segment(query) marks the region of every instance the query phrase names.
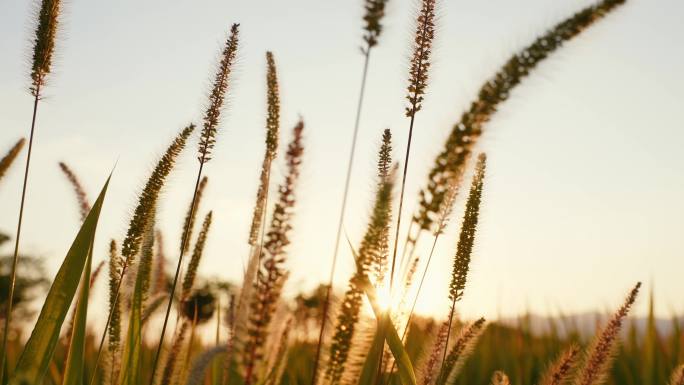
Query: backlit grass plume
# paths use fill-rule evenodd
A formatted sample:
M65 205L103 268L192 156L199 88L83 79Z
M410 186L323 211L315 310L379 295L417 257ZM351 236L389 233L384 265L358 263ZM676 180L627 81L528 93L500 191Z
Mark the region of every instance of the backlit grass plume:
M365 13L363 19L365 23L364 30L365 32L363 38L366 44L366 48L363 48L363 53L367 52L378 43L378 39L382 31L382 27L381 20L385 13L385 7L388 0L366 0L364 6L366 12Z
M203 119L203 128L200 135L199 150L198 160L203 164L211 159L211 152L214 146L220 116L226 93L228 89L233 65L236 58L238 45L239 24L233 24L230 31L230 35L223 50L218 70L214 80L213 87L209 97L209 103Z
M266 206L267 206L272 161L276 158L279 139L280 113L280 104L279 89L277 75L277 70L274 57L271 52L266 52L267 66L267 109L266 132L266 149L261 169L259 186L249 234L249 245L256 246L259 240L259 235L263 230L263 226Z
M18 155L23 147L25 143L25 139L21 137L15 144L0 161L0 180L3 178L7 171Z
M199 187L201 182L203 167L211 158L211 152L214 146L223 104L229 87L232 68L237 55L239 24L233 24L228 38L222 52L218 70L215 77L207 108L203 118L203 126L200 136L198 151L199 166L192 196L191 207L193 212L196 204ZM162 348L174 297L186 248L186 243L189 242L188 232L184 231L181 237L181 246L178 260L170 292L160 336L152 366L151 380L154 380ZM191 217L195 214L191 212Z
M441 385L454 384L462 366L467 359L472 353L479 338L485 327L485 319L481 318L469 325L464 326L454 345L450 349L448 354L444 357L438 378L436 384ZM444 346L445 350L449 348L448 342L449 330L447 328L447 338Z
M377 184L375 201L370 220L358 251L357 263L358 267L349 282L348 288L343 297L336 323L325 374L325 378L332 385L338 384L345 370L345 366L354 340L355 330L364 296L363 284L367 276L371 276L376 281L382 276L387 256L389 231L392 203L392 193L394 182L390 175L391 159L391 132L387 129L383 133L382 144L379 150Z
M243 350L244 380L245 385L254 384L257 364L261 360L269 326L276 309L287 273L283 265L286 259L286 248L289 244L289 234L292 229L291 221L295 204L295 188L299 175L303 152L302 135L304 124L301 120L294 128L293 138L289 145L285 156L287 171L284 182L279 187L278 196L272 216L270 227L262 250L264 254L257 275L257 280L251 304L248 325L248 339Z
M146 183L140 195L121 248L121 261L120 272L114 293L112 302L117 303L120 297L121 287L127 270L139 252L145 232L153 218L158 198L162 188L168 176L174 167L177 157L184 148L188 138L196 126L190 124L179 133L162 156ZM95 369L98 365L106 333L103 333L95 362ZM107 330L113 317L111 310L104 328ZM90 383L94 382L96 370L94 370ZM117 306L112 306L113 311Z
M442 323L430 347L429 353L419 367L420 368L418 372L419 376L418 381L419 385L433 385L439 374L439 368L443 358L443 352L446 342L446 338L448 327L448 323Z
M205 217L199 234L195 243L193 253L189 262L187 270L182 285L181 299L185 299L189 295L194 283L201 258L203 254L204 248L212 220L212 212L210 211Z
M119 284L121 277L121 270L123 262L118 254L116 242L111 239L109 247L109 315L110 320L107 331L108 333L108 348L109 352L111 369L109 375L111 379L118 378L119 356L119 351L121 339L121 306L118 300L119 288Z
M206 176L201 179L197 192L196 198L191 203L186 214L182 231L187 234L188 239L192 239L192 236L194 228L194 224L196 220L197 212L201 202L208 180ZM189 252L190 242L185 242L183 252L184 253Z
M684 365L681 365L674 369L669 385L684 385Z
M38 15L38 20L35 32L33 53L32 58L31 77L32 81L31 92L37 99L40 94L40 88L44 83L48 74L51 72L52 60L59 21L61 9L61 0L42 0Z
M519 84L548 56L561 47L563 43L573 38L614 9L626 0L604 0L588 7L556 25L529 45L511 57L496 74L481 87L476 98L454 126L446 141L444 148L436 158L428 177L428 184L419 192L419 209L413 220L420 230L430 230L446 194L447 181L463 168L470 152L480 136L484 126L496 112L499 105L508 99L512 90Z
M63 162L59 162L59 166L61 170L67 179L70 183L73 189L76 196L79 208L80 215L81 221L84 221L86 217L90 210L90 205L88 201L87 195L84 189L79 180L75 174L70 167Z
M355 156L357 140L359 131L370 59L372 49L378 44L380 35L382 31L382 19L385 14L385 6L389 0L364 0L365 13L363 17L364 25L364 32L363 39L366 45L361 47L361 51L364 56L362 75L355 117L344 185L340 207L336 236L332 254L330 270L324 302L317 347L311 377L310 385L316 385L318 376L318 369L321 358L323 340L325 335L325 330L328 323L328 314L330 310L330 298L334 282L337 260L345 217Z
M564 351L548 369L547 369L539 383L541 385L563 385L567 383L577 363L580 354L580 350L578 346L573 345Z
M406 181L408 170L413 132L416 114L421 108L427 86L433 40L435 35L435 14L436 0L422 0L416 23L413 52L410 65L409 82L407 89L407 97L409 105L406 109L406 116L410 118L408 136L403 167L397 219L391 263L390 289L392 292L395 273L395 269L403 206Z
M174 372L176 368L176 364L179 360L179 358L188 329L190 327L191 321L183 320L180 327L177 332L171 347L168 353L160 382L160 385L170 385L174 378Z
M12 264L7 298L14 298L16 279L16 272L19 255L19 248L30 166L36 122L37 113L41 92L41 88L44 84L51 68L61 8L61 0L42 0L37 16L33 46L31 70L31 84L30 91L33 97L33 109L29 139L28 151L25 166L20 205ZM3 329L2 345L0 347L0 369L5 367L7 344L12 315L13 301L9 299ZM0 370L0 383L3 383L4 370Z
M598 385L604 383L608 371L616 351L621 327L628 313L635 301L642 283L640 281L630 292L624 303L612 317L608 323L596 337L588 349L582 366L578 373L574 383L576 385Z

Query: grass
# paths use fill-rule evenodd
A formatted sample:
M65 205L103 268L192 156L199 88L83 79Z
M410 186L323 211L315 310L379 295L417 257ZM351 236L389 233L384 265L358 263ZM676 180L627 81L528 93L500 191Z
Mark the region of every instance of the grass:
M380 141L373 207L360 245L349 244L357 266L339 302L332 295L333 280L340 279L335 270L352 177L354 160L371 50L379 45L386 0L364 1L364 65L329 279L312 295L301 294L295 302L282 295L289 273L286 262L297 208L297 184L306 144L303 119L295 124L286 152L279 157L281 103L275 57L266 52L267 99L265 149L247 244L251 247L244 280L238 286L208 281L197 274L207 239L218 231L210 231L214 212L208 210L195 237L195 228L208 178L203 174L215 148L225 97L231 90L233 66L237 56L239 24L233 24L221 55L198 136L197 175L178 245L174 274L168 278L163 270L166 262L156 211L164 185L196 127L190 123L173 139L144 186L122 241L109 243L109 311L105 325L94 324L89 317L89 303L103 263L93 266L94 239L109 180L91 207L74 169L61 162L60 168L73 189L82 224L53 281L32 330L10 316L25 310L28 290L44 279L27 280L28 273L16 268L34 260L20 254L19 245L38 104L52 60L61 5L57 0L43 0L37 15L31 78L34 105L16 234L0 236L0 244L14 238L15 247L2 281L2 302L5 318L0 366L0 384L83 384L340 385L419 385L504 384L576 385L684 383L684 342L677 319L668 335L657 329L652 308L645 332L638 332L627 316L642 287L638 282L593 337L587 338L580 330L553 320L547 333L535 333L524 316L515 327L502 322L460 319L457 305L467 290L468 275L479 225L478 216L484 201L486 154L472 156L488 120L534 68L553 52L626 1L602 0L558 24L513 57L486 84L452 130L418 198L419 207L406 230L401 227L412 136L427 88L438 4L433 0L423 0L418 11L407 90L408 140L404 148L393 148L391 130L385 130ZM464 176L472 167L473 175L455 249L450 284L442 294L450 305L439 318L427 319L413 314L436 245L450 222ZM0 161L0 179L11 166L25 144L21 138ZM271 190L271 169L276 162L283 162L286 172L276 191ZM433 235L432 250L417 250L419 236ZM416 272L420 254L428 254L425 270ZM164 320L160 331L149 327L151 319ZM216 333L211 344L198 336L211 332ZM402 164L392 161L396 151L401 151ZM398 236L405 230L408 235L402 243ZM25 330L28 340L19 338Z

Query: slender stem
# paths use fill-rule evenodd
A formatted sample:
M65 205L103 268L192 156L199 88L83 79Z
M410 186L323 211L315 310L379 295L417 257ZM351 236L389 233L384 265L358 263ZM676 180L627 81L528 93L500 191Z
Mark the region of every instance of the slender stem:
M443 357L442 362L445 362L449 341L450 335L452 328L452 322L455 310L456 297L454 296L451 307L448 325L447 334L444 347Z
M100 343L98 349L92 375L89 384L93 385L97 374L97 370L103 349L105 339L107 335L107 331L112 319L113 311L110 311L103 331ZM120 291L124 277L128 267L128 264L124 264L121 271L118 282L113 302L112 309L119 304L118 302ZM113 366L112 367L112 374L114 373Z
M16 234L14 251L10 276L10 284L7 304L7 308L2 343L2 348L0 351L0 384L3 383L4 372L7 349L8 335L9 333L15 288L20 238L27 187L34 135L38 104L40 92L40 81L38 81L36 87L33 108L29 143L25 168L19 214Z
M404 342L407 335L417 302L431 261L433 255L435 250L436 246L440 233L436 233L426 264L426 266L421 277L420 283L410 311L402 335L402 342ZM393 372L396 364L396 360L390 371L390 373Z
M163 345L164 338L172 305L175 293L184 254L185 245L188 240L189 229L187 227L183 233L178 262L171 289L161 333L152 367L152 371L149 383L153 385L158 362ZM190 216L194 215L195 205L197 194L205 161L204 154L201 158L191 204L191 209Z
M329 276L323 308L322 318L312 376L311 385L315 385L318 373L318 369L322 351L323 340L329 309L330 296L332 289L337 259L343 226L352 172L358 134L367 78L370 56L371 47L368 45L364 52L364 62L360 90L356 112L355 122L345 182L334 248L331 268Z

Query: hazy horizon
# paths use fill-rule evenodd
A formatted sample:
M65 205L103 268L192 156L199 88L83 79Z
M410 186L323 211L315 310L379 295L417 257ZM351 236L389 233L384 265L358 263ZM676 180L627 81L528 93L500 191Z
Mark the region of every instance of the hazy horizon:
M240 282L248 249L247 238L263 149L265 117L265 50L273 50L278 66L282 99L281 144L286 144L300 114L305 122L305 155L288 264L291 273L287 293L311 289L328 276L362 64L360 53L362 2L328 3L313 0L238 2L210 0L204 5L125 1L115 3L68 1L55 65L40 108L21 246L25 253L45 257L52 278L79 226L77 205L56 163L63 160L76 171L92 201L113 166L117 164L98 229L95 262L105 258L109 238L122 239L140 189L161 153L183 125L200 119L216 58L231 22L242 23L239 63L213 159L205 168L210 183L199 215L213 209L215 218L199 273ZM636 280L654 288L657 315L684 314L681 273L684 269L684 134L681 114L684 103L684 54L677 52L684 34L684 2L631 0L549 57L512 94L487 126L475 151L488 153L488 170L469 283L459 310L467 317L540 313L600 311L616 308ZM449 132L480 87L508 57L551 26L594 1L582 0L546 1L542 0L471 2L460 0L441 4L434 65L423 110L417 116L404 212L408 219L433 160ZM385 29L372 59L345 230L355 245L363 234L371 205L375 157L383 128L392 128L396 159L402 159L409 121L403 115L413 2L389 1ZM30 1L8 0L0 4L0 155L28 133L31 105L27 60L32 32ZM169 263L175 265L179 235L194 183L196 139L192 140L175 169L160 201L159 216ZM462 198L444 238L439 243L418 308L419 312L442 315L462 208ZM14 233L25 151L0 184L0 233ZM335 287L342 291L353 266L350 253L342 246ZM643 295L634 314L645 314L647 301ZM284 167L277 163L273 180L278 184ZM95 296L105 299L103 278ZM6 244L0 254L12 252Z

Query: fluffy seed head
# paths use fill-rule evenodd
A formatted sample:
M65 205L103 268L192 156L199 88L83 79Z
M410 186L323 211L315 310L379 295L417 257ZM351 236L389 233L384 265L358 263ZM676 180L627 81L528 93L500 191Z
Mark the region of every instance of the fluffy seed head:
M187 297L190 293L194 284L199 264L203 254L204 248L212 220L212 212L210 211L205 217L200 233L198 235L192 255L182 284L181 298L183 299Z
M461 368L466 360L472 353L478 340L485 328L485 319L481 318L463 328L455 343L451 349L443 362L437 382L437 385L453 384Z
M91 207L88 201L87 195L79 180L75 174L63 161L59 163L60 168L72 186L77 199L78 204L81 217L81 221L85 221Z
M385 6L388 0L366 0L364 7L366 12L365 13L363 19L365 23L364 30L365 32L363 38L366 43L367 47L363 49L366 54L370 48L378 44L378 39L382 31L382 26L381 21L385 13Z
M630 292L624 303L613 316L605 327L595 338L585 357L584 364L579 373L574 384L577 385L597 385L602 383L610 367L611 362L615 353L617 342L619 332L628 313L635 301L642 283L640 281Z
M34 47L32 57L32 64L31 73L32 85L30 89L31 93L37 97L40 91L40 87L44 84L46 76L50 73L55 42L61 7L61 0L42 0L39 12L38 17L34 40Z
M109 247L109 311L111 314L111 319L108 331L108 345L110 352L114 353L117 352L120 343L121 327L121 320L120 301L117 301L117 290L123 262L118 254L116 242L111 239Z
M555 26L528 46L510 58L502 68L480 88L478 95L461 117L460 121L454 125L442 151L434 161L434 165L428 176L428 183L419 193L419 211L414 220L421 230L430 230L445 197L447 182L464 168L470 152L481 135L484 126L496 112L499 105L508 99L512 90L516 86L547 57L561 47L564 42L573 38L614 9L625 2L625 0L604 0L599 3L588 7Z
M408 94L407 97L409 104L406 108L406 116L410 117L415 115L415 113L421 109L421 104L427 87L428 75L430 64L430 59L435 31L435 23L434 25L436 0L422 0L416 23L416 30L414 40L414 48L411 60L409 76Z
M267 66L267 119L266 126L267 130L266 143L267 150L266 155L271 161L276 158L278 144L280 120L280 102L276 63L272 52L266 52Z
M4 176L6 172L16 158L23 147L26 139L22 138L15 143L15 144L1 160L0 158L0 180Z
M456 302L462 298L466 283L479 215L479 210L481 199L486 162L486 158L485 154L481 154L478 158L475 174L473 178L464 216L456 253L454 261L452 274L449 291L449 298L452 302Z
M580 347L573 345L564 351L550 367L549 367L539 383L541 385L562 385L567 383L580 355Z
M201 180L194 200L188 208L184 222L183 231L181 234L186 234L186 241L183 247L182 253L184 254L187 253L190 247L190 240L192 237L193 232L197 214L203 195L206 186L209 179L205 176ZM194 201L194 205L192 204Z
M218 71L215 77L212 90L209 96L209 103L203 119L203 128L200 135L199 152L198 159L201 163L205 163L211 159L211 151L214 147L220 116L226 93L228 89L232 66L237 56L239 24L233 24L231 28L231 32L222 53L222 57L220 62Z
M124 265L128 266L139 251L142 238L155 209L158 197L167 177L173 168L177 157L185 146L187 139L194 129L195 125L191 124L183 129L171 144L157 164L152 174L148 180L139 198L138 204L131 219L127 233L123 242L121 255L124 259Z

